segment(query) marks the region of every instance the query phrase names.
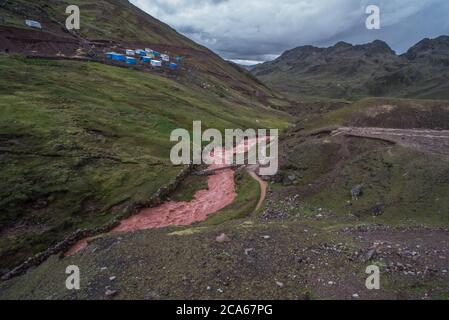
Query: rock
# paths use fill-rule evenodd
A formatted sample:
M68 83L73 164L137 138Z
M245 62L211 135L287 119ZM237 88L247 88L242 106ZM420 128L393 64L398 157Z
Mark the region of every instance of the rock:
M108 279L111 281L112 281L116 280L116 276L112 276Z
M377 252L376 248L374 248L370 249L366 254L365 257L365 261L369 261L373 259L377 253Z
M272 238L268 235L265 235L261 237L265 240L268 240Z
M117 295L118 293L118 291L116 290L112 290L108 289L105 293L105 295L107 298L111 298Z
M57 152L60 151L64 150L64 145L60 144L55 144L53 148L53 150Z
M230 242L232 240L224 233L222 233L222 234L216 237L216 241L220 243Z
M356 293L352 295L352 298L355 299L359 299L360 298L359 294Z
M277 281L276 280L276 285L281 288L285 287L284 286L284 283Z
M377 204L371 208L370 209L371 212L373 216L377 217L382 215L385 208L385 205L381 203L380 203L378 204Z
M246 249L245 250L245 255L250 255L248 254L256 249L253 248L248 248Z
M363 185L358 185L351 189L351 195L353 200L358 200L359 197L363 195Z

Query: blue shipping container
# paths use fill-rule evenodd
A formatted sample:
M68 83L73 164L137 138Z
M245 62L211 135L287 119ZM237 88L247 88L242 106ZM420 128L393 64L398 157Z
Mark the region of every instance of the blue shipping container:
M135 65L137 64L137 60L135 58L131 57L126 57L126 63L131 65Z
M142 62L147 63L151 63L151 57L144 56L146 57L141 57Z
M170 63L169 65L169 69L170 68L174 70L177 69L178 65L175 63Z
M118 54L112 54L111 56L112 60L125 62L126 61L126 57L124 55Z

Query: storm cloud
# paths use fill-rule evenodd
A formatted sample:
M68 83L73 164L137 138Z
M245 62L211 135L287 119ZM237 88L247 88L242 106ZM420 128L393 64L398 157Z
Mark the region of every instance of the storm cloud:
M286 50L302 45L329 46L341 40L356 44L369 42L378 39L384 40L391 45L394 50L401 53L423 38L449 34L449 1L445 0L243 0L129 0L134 4L158 19L168 24L193 40L208 47L227 59L240 61L249 64L255 61L264 61L273 59ZM381 12L381 30L366 30L365 21L368 16L365 12L367 5L379 5Z

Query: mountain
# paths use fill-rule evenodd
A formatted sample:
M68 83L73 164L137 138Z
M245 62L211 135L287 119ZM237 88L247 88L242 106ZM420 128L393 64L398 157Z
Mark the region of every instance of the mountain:
M0 273L5 272L34 254L41 252L79 230L90 230L108 225L115 220L131 214L138 208L148 205L148 201L163 187L171 183L184 168L172 165L170 158L170 133L177 128L191 129L193 120L202 120L203 126L217 129L273 127L282 129L288 126L287 116L271 108L281 101L278 96L248 73L225 61L209 50L193 42L124 0L19 1L0 2L0 161ZM177 71L162 70L113 64L104 59L105 52L123 50L129 48L148 47L171 55L184 57ZM81 12L81 30L70 33L64 29L65 7L70 4L79 5ZM24 19L32 19L42 23L42 30L27 28Z
M205 87L219 95L224 95L227 89L233 89L240 93L235 95L237 99L246 98L245 103L265 102L269 99L277 97L274 93L237 68L232 64L225 61L208 49L193 42L165 24L152 17L125 0L102 0L98 1L76 0L72 1L66 0L22 0L12 1L8 0L0 2L0 52L18 53L28 55L40 56L89 57L102 60L107 51L122 51L128 48L143 48L150 47L158 51L167 53L173 56L179 55L185 58L183 64L186 75L178 80L188 85L195 85L199 87ZM65 27L65 21L68 15L64 12L69 5L78 5L80 9L81 23L81 29L69 32ZM25 25L26 18L41 22L42 30L31 29Z
M352 45L344 42L340 42L330 48L320 48L312 46L303 46L287 51L275 60L256 66L251 72L263 82L287 95L295 98L302 97L313 97L356 100L366 96L379 96L429 98L449 99L449 90L447 78L449 71L449 37L443 36L435 39L425 39L410 49L406 54L398 55L384 42L379 40L363 45Z

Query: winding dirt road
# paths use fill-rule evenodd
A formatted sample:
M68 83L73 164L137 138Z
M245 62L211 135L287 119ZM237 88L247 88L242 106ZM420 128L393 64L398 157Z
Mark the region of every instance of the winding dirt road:
M260 178L256 172L258 168L258 166L251 166L247 168L247 170L252 178L259 183L260 187L260 195L258 203L254 211L258 211L262 206L266 198L267 194L268 187L268 183Z

